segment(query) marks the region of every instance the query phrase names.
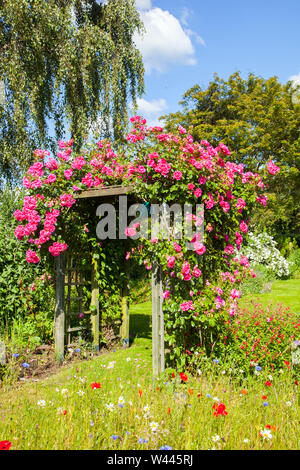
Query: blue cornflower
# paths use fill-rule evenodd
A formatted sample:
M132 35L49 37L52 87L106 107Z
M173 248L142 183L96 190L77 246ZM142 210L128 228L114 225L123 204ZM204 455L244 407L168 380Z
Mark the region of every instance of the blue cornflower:
M27 368L31 366L27 363L25 362L21 365L25 368Z
M209 398L212 396L209 394L206 395L208 399Z
M118 439L118 435L113 435L110 437L114 440Z
M263 402L263 406L268 406L268 403L267 402Z
M76 348L75 351L76 352L80 352L82 350L80 348Z
M19 354L17 353L12 354L13 357L19 357Z
M162 450L172 450L172 447L171 447L167 445L163 446L159 449Z
M262 370L262 367L258 366L257 367L256 365L255 370L260 371Z
M147 443L149 439L139 438L138 442L141 443Z
M213 361L214 363L218 363L221 362L217 359L214 359Z

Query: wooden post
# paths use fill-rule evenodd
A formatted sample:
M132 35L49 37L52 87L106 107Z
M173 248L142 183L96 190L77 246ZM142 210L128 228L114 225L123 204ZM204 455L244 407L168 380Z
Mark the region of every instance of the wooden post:
M96 351L99 351L99 330L100 324L99 301L99 297L98 299L99 292L99 288L98 283L96 277L96 273L94 265L92 263L92 268L91 285L92 289L91 298L91 305L96 307L96 311L92 312L91 319L92 327L93 341L93 345Z
M154 376L158 376L164 371L165 367L164 340L164 323L162 307L162 291L161 268L157 262L154 262L152 268L152 351L153 373Z
M55 346L55 356L57 361L62 362L64 358L65 334L65 269L65 254L61 253L57 258L56 263L56 295L55 318L54 328Z
M120 328L120 332L121 340L123 345L128 347L129 345L129 326L130 322L129 311L129 298L128 300L129 294L129 262L127 259L125 266L126 276L127 274L126 282L125 286L121 289L121 301L122 319L122 323Z

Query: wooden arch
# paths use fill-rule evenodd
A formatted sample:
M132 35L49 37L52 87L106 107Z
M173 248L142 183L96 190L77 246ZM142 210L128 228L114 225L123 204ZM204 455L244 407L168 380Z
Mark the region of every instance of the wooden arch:
M164 321L162 307L162 281L161 268L158 263L154 262L152 266L152 356L153 376L159 376L165 367L164 336ZM58 361L63 361L66 343L66 339L71 332L80 328L69 328L68 323L68 316L72 312L66 312L66 288L70 282L70 278L66 279L67 272L65 254L58 255L56 263L56 296L55 319L54 331L55 343L55 353ZM78 194L77 198L83 199L94 198L104 198L106 202L108 197L112 197L130 194L133 188L132 186L109 186L99 189L93 189L84 191ZM95 307L96 313L91 316L93 343L96 350L99 350L99 321L100 315L98 297L99 288L95 279L95 274L92 270L91 281L91 304ZM120 336L123 344L128 347L129 345L129 315L128 292L128 286L120 293L122 310L122 323L120 329Z

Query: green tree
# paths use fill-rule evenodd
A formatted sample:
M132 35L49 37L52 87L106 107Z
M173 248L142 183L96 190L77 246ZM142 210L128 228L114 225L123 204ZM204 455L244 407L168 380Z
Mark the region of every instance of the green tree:
M299 232L300 223L300 100L296 99L297 91L292 83L281 84L276 77L265 79L249 74L247 79L243 79L237 71L226 80L222 79L216 75L207 88L203 89L197 84L185 93L181 102L183 110L163 117L166 121L166 127L170 130L177 128L179 124L189 128L192 135L198 140L207 140L215 146L221 141L228 146L232 153L231 159L243 164L250 171L259 172L262 165L271 159L280 166L281 171L277 178L270 183L268 190L269 201L267 210L257 211L253 216L253 224L261 229L265 227L274 234L283 233L296 236Z
M33 149L42 146L53 149L58 139L63 138L68 126L78 150L90 128L91 124L100 120L103 137L118 139L122 138L123 130L127 122L127 109L129 97L135 103L136 97L142 95L144 87L144 69L141 55L133 41L134 33L142 31L143 26L133 0L109 0L105 3L93 0L0 0L0 80L5 86L6 103L0 103L0 169L2 177L14 177L28 165L31 159ZM52 119L56 137L50 136L49 126Z

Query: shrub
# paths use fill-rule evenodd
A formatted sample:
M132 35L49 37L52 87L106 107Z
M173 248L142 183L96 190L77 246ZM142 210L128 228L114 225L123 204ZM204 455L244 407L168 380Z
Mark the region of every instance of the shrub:
M39 336L40 342L49 340L52 328L49 323L53 323L54 309L54 290L47 275L42 272L46 269L42 264L38 266L27 263L25 258L26 248L14 235L15 221L13 213L24 196L23 192L7 187L0 194L0 330L6 337L11 335L12 331L19 331L20 336L19 341L27 344L29 340L34 345L33 336ZM31 331L35 322L34 333Z
M257 373L259 368L267 369L271 371L275 371L287 367L291 367L291 353L292 343L296 340L298 329L300 324L297 314L291 312L289 308L279 304L275 306L271 305L266 308L260 303L255 303L254 305L250 305L246 308L240 309L235 317L227 321L224 329L220 334L220 342L219 357L224 359L232 367L240 368L249 373Z
M298 248L291 253L288 259L288 261L290 265L290 277L299 277L300 275L300 248Z
M275 240L271 236L266 233L261 233L255 236L253 233L249 233L247 239L247 244L243 246L242 254L248 257L250 263L262 265L269 271L279 278L285 277L289 275L290 264L280 253L280 251L276 248L277 244Z

